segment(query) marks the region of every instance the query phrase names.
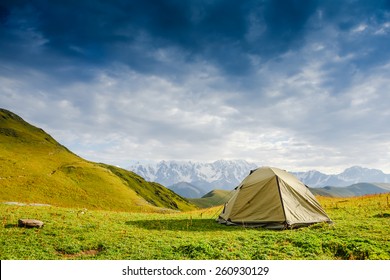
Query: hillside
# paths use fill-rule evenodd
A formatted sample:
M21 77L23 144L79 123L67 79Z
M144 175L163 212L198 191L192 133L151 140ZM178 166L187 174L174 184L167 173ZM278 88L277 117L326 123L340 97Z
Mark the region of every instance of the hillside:
M229 200L232 194L232 191L220 190L213 190L203 196L204 197L193 199L189 199L191 202L201 208L205 208L217 206L223 204Z
M329 186L321 188L312 188L310 189L313 194L317 195L333 197L349 197L366 195L370 194L374 194L389 193L390 191L390 184L384 183L358 183L345 187L339 187Z
M0 202L13 201L28 203L42 203L68 207L81 207L91 209L99 209L125 211L161 211L160 207L178 210L190 210L196 208L191 203L164 187L156 183L150 183L134 173L123 169L99 163L89 162L74 154L55 140L43 130L31 125L15 114L0 108Z

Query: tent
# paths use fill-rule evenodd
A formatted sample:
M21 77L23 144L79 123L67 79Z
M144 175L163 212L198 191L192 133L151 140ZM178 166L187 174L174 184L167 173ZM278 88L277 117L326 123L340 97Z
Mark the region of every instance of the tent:
M232 196L225 205L223 211L216 220L220 223L230 225L240 225L280 229L298 227L312 224L320 222L326 222L331 223L331 221L314 196L307 187L293 175L283 170L272 167L264 167L251 171L250 173L234 191Z

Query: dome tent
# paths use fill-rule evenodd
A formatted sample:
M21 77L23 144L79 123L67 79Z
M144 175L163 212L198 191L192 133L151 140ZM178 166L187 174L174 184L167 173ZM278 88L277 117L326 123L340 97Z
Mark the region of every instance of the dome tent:
M233 195L225 205L223 210L217 220L220 223L231 225L238 225L262 227L276 229L290 228L309 225L320 222L326 222L331 223L331 221L314 196L307 187L293 175L283 170L272 167L263 167L252 171L250 173L234 191Z

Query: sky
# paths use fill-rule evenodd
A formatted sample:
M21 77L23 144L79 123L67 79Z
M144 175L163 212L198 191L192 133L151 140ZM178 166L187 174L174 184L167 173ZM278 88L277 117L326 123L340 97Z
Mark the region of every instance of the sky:
M330 1L266 0L262 1L202 0L87 1L1 0L0 5L0 107L14 112L32 124L42 128L62 144L85 159L127 167L136 161L183 160L210 162L221 159L242 159L262 165L269 165L295 171L317 170L336 174L355 164L390 172L390 1Z

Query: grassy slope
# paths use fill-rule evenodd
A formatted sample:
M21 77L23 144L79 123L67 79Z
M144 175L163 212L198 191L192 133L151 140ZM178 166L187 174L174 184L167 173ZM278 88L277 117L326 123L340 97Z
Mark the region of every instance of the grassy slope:
M329 259L390 259L390 195L375 195L355 198L318 198L321 204L334 222L334 225L318 224L309 227L291 230L277 231L220 225L213 220L221 209L215 208L190 212L165 214L98 211L81 212L77 209L50 207L40 207L5 205L0 205L2 225L0 229L0 259L165 259ZM43 229L28 229L15 227L19 218L36 218L45 222Z
M193 199L189 199L191 202L201 208L206 208L224 204L224 203L228 201L232 194L232 192L231 191L223 190L212 190L201 198Z
M160 185L147 182L141 177L131 172L116 167L87 161L74 154L58 143L49 135L42 130L29 124L16 115L0 108L0 201L14 201L32 203L44 203L68 207L84 207L90 209L99 209L125 211L157 211L155 206L180 210L190 210L195 208L189 202Z

